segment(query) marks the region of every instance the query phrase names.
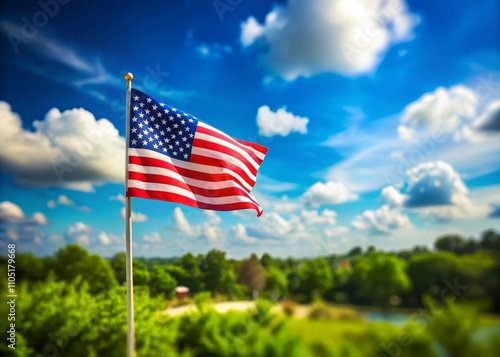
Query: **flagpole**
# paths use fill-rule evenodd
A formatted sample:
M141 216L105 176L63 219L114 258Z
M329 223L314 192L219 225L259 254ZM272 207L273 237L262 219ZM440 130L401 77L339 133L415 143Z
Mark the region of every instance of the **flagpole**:
M131 200L127 193L128 189L128 154L130 130L130 113L131 91L131 83L133 79L133 75L129 72L124 75L126 82L126 139L125 170L126 174L125 181L125 211L126 233L126 273L127 295L127 322L128 326L127 343L127 357L135 357L135 338L134 315L133 286L133 275L132 252L132 230L131 207Z

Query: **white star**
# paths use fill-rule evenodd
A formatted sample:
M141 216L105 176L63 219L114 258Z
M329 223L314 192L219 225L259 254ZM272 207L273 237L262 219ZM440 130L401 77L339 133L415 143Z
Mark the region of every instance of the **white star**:
M136 102L139 98L137 95L133 97Z
M169 145L169 149L173 150L173 145Z
M137 120L137 117L134 116L132 119L133 122L137 122L138 118Z
M164 109L164 112L168 114L169 112L169 110L168 109Z
M160 141L157 143L161 146L163 146L163 142L161 141Z
M187 127L185 129L186 133L188 131L190 131L190 129L191 128Z
M174 126L174 128L178 128L179 125L176 123L172 126Z
M184 154L184 158L187 159L188 158L188 154Z
M138 140L132 139L134 140L131 140L132 145L136 145L137 141Z
M187 117L188 115L189 114L183 113L182 115Z
M152 99L150 98L148 98L146 99L148 103L151 103Z
M141 129L143 127L143 123L139 123L138 125Z
M160 103L160 106L164 107L166 105L164 103Z
M178 153L174 151L173 154L175 156L177 156Z
M193 123L191 122L195 121L191 118L189 120L189 122Z
M148 140L150 141L148 142L150 142L154 141L153 140L152 136L151 138L150 136Z
M158 129L160 128L160 125L159 124L155 124L155 128Z
M138 134L138 138L141 139L142 139L143 135L142 134Z
M144 117L144 113L140 113L139 115L141 119L142 118Z
M173 133L171 136L172 139L175 139L176 137L175 133L174 135Z
M172 111L176 112L178 110L174 107L173 106Z
M157 114L158 117L161 117L162 115L161 111L160 113L159 111Z
M183 118L181 121L182 126L183 125L185 124L185 120Z
M169 120L172 121L174 120L174 117L173 116L169 116Z
M136 106L134 106L133 109L134 111L138 111L136 110L140 109Z
M152 146L156 149L158 149L158 145L156 144L155 144Z
M178 133L178 135L182 135L183 134L182 130L179 130Z
M167 152L167 149L165 148L161 149L164 151L162 152Z
M181 114L176 114L176 115L179 119L181 116Z
M164 119L161 121L163 125L166 125L166 120Z
M149 130L151 132L153 132L154 129L150 127Z
M188 139L186 137L182 137L183 142L184 142Z
M181 143L179 141L175 141L175 145L179 146L178 145Z
M167 132L170 132L172 129L169 127L167 127Z
M147 129L143 130L144 135L148 135L149 133Z
M144 107L145 104L142 102L139 104L141 107L141 108Z
M156 133L154 136L155 139L158 139L159 137Z
M185 150L181 147L180 149L179 147L179 151L182 152Z
M149 122L148 120L144 120L143 122L146 126L147 124L148 126Z
M132 133L136 133L137 129L137 127L136 129L135 127L131 129Z
M144 147L145 146L147 146L147 142L145 139L143 142Z
M146 108L145 113L149 115L150 114L150 110L148 108L147 110Z
M185 146L187 147L185 148L189 148L190 146L190 144L188 142Z
M164 136L165 134L166 133L162 130L161 132L160 130L160 135Z
M194 135L191 133L188 135L192 138Z
M154 122L156 118L153 116L151 116L150 119L153 123Z
M156 104L152 106L153 111L154 110L157 110L157 105Z

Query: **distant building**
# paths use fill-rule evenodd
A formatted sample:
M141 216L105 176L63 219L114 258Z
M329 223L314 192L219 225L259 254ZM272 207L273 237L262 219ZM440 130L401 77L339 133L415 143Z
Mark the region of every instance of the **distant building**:
M189 296L189 288L185 286L178 286L174 289L176 290L176 295L177 299L181 299Z

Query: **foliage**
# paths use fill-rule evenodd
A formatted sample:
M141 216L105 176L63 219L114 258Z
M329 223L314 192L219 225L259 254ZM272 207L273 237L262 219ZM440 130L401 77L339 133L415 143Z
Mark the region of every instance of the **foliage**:
M374 252L365 257L360 257L356 262L354 273L354 278L357 283L358 291L359 295L384 307L388 304L391 295L403 293L410 288L411 283L406 272L407 265L405 261L393 255L384 254L379 252Z
M175 289L177 285L177 281L169 274L168 266L163 266L159 265L154 267L150 275L150 281L149 285L151 293L154 295L159 295L165 298L169 299L175 296Z
M238 283L245 285L248 289L248 291L252 293L255 291L262 291L266 283L265 279L265 271L256 255L252 254L250 258L243 261L239 269Z
M333 287L333 278L331 269L326 259L322 258L317 258L315 259L306 261L301 264L298 274L300 281L299 292L307 295L309 301L311 301L315 295L319 295L321 296Z

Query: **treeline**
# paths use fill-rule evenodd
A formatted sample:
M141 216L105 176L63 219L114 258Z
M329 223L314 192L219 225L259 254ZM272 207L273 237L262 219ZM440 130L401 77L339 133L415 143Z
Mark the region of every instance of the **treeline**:
M481 233L479 239L469 239L456 235L441 236L435 242L435 251L430 251L423 247L397 252L380 252L373 246L364 251L359 247L353 248L348 254L340 256L334 255L309 259L276 258L266 254L259 258L253 253L249 258L241 260L228 259L223 251L215 250L195 256L189 253L179 258L150 258L134 259L133 268L134 286L147 288L152 295L168 299L175 297L175 286L182 285L189 287L191 295L205 291L222 300L226 299L235 300L254 298L258 296L275 301L287 299L299 302L309 302L315 299L321 299L332 302L387 307L421 307L423 297L427 295L440 299L444 297L481 303L489 311L500 312L500 233L491 229ZM38 257L32 254L19 253L16 260L16 281L42 281L52 274L55 280L71 282L79 277L81 283L88 283L89 293L99 293L125 283L125 253L119 253L108 259L89 253L78 245L69 245L57 251L53 257Z

